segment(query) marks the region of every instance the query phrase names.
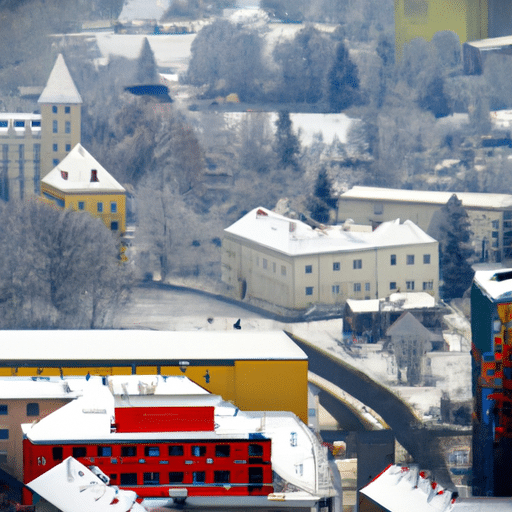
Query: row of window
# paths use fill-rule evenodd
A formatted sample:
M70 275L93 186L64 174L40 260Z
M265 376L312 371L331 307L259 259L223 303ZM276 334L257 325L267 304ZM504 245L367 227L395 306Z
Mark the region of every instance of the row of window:
M26 121L24 120L14 120L12 125L16 128L24 128L28 122L29 124L30 122L30 126L40 128L41 126L41 121L39 120ZM0 120L0 128L8 128L9 122L8 120Z
M65 151L67 152L71 151L71 144L67 143L65 145ZM58 145L59 144L55 143L53 145L53 150L54 152L58 152Z
M172 445L167 447L167 453L164 454L170 457L207 457L207 449L206 445ZM120 457L135 457L139 456L152 457L159 457L164 455L163 450L160 446L140 446L133 445L129 446L121 446ZM88 456L109 457L113 457L112 446L74 446L72 449L72 457L79 458ZM215 445L214 452L215 457L229 457L231 453L231 449L230 445L224 444ZM259 458L263 457L263 446L256 444L249 444L248 449L248 455L251 460L252 457ZM53 460L63 460L63 447L59 446L52 449Z
M64 106L64 113L66 114L70 114L71 111L70 106ZM54 106L56 105L52 106L52 113L57 114L58 112L58 106Z
M137 473L120 473L120 486L150 485L173 484L202 484L207 483L222 484L231 483L231 477L230 471L224 470L214 470L213 472L197 471L189 473L174 471L166 473L152 472L142 472L142 481L139 481ZM248 471L248 476L249 484L258 484L263 483L263 468L259 467L250 467ZM116 483L117 478L117 474L110 474L111 483Z
M66 134L70 134L71 132L71 122L69 121L65 121L64 131ZM58 121L53 119L52 128L53 133L58 133Z
M39 404L37 403L28 403L26 407L26 415L29 416L38 416L39 414ZM8 409L8 405L6 404L0 404L0 415L7 415L9 414Z
M265 270L270 269L270 267L269 262L267 258L262 258L262 268ZM286 276L287 274L286 268L283 264L280 267L280 272L282 276ZM275 273L277 272L277 266L276 262L272 262L272 272ZM259 256L257 256L256 261L257 266L259 266Z
M117 213L118 211L117 206L117 202L114 201L110 203L110 213ZM98 213L103 213L104 211L104 203L102 202L97 202L96 207ZM85 210L86 205L86 201L78 201L77 206L78 210Z
M431 280L429 281L424 281L422 287L423 291L429 291L433 290L433 281ZM414 291L415 289L415 281L406 281L406 290L409 291ZM390 290L397 290L397 283L395 282L390 282Z

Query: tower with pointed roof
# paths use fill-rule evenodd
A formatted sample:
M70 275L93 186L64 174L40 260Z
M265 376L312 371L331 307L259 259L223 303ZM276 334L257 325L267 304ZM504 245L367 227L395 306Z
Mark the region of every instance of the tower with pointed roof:
M118 234L124 233L126 225L126 191L108 172L81 144L77 144L68 155L51 170L41 181L41 194L44 199L61 208L69 208L79 211L86 211L94 217L100 218L111 231Z
M68 70L62 54L59 54L45 87L38 101L41 111L41 159L40 174L41 178L45 177L54 167L66 157L75 146L81 142L81 111L82 99Z

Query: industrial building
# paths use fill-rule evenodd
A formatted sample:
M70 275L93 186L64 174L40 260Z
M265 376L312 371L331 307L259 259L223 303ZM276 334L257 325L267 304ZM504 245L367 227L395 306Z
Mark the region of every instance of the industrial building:
M0 376L51 377L64 377L95 375L184 375L210 392L221 396L244 410L291 411L308 424L308 362L306 354L283 332L209 331L174 332L131 330L71 330L43 331L25 331L21 340L18 331L2 331L2 353L0 357Z
M356 226L350 223L340 226L331 226L315 229L305 223L282 216L261 207L254 209L225 230L222 248L222 279L228 286L232 296L240 300L245 298L257 300L262 307L274 305L293 310L301 310L314 304L341 305L348 299L376 299L400 291L426 291L437 299L439 269L438 242L408 220L402 223L397 219L382 224L379 228L372 231L370 226Z

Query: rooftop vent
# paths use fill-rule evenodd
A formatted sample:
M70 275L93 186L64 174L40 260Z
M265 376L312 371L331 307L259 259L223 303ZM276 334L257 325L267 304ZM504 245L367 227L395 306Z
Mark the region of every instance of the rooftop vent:
M512 270L508 270L508 271L499 272L495 273L491 279L491 280L499 282L512 279Z
M60 171L62 179L67 180L68 178L68 172L66 171L62 171L62 170Z
M90 181L93 182L99 182L98 176L97 175L97 171L96 169L92 169L91 172L91 177Z

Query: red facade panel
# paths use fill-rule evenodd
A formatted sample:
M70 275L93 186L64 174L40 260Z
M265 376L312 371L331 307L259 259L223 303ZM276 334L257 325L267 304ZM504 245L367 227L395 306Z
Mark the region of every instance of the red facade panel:
M214 407L130 407L128 408L116 408L115 413L115 427L117 432L122 433L145 432L169 432L214 431Z

